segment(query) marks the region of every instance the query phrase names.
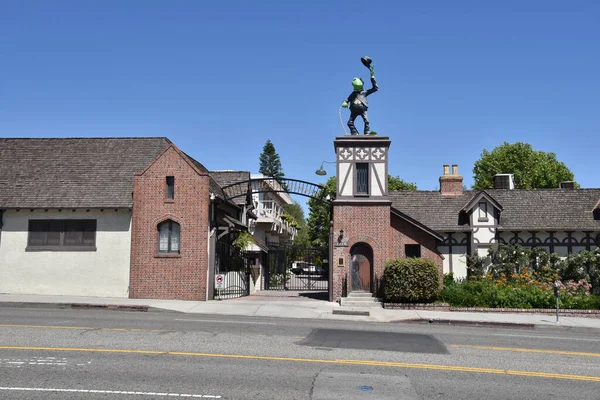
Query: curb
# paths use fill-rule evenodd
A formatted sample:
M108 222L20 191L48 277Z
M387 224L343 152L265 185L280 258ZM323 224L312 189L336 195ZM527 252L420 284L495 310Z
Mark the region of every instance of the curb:
M399 320L391 320L390 323L401 323L426 325L435 324L453 326L493 327L504 328L522 329L540 331L566 332L581 333L600 333L600 328L593 327L560 325L560 323L555 325L547 324L516 323L487 321L465 321L448 319L414 318L409 319Z
M150 306L140 305L128 305L106 304L98 304L76 303L70 304L71 308L76 309L98 309L102 310L123 311L128 311L147 312Z
M333 309L332 314L344 315L359 316L370 316L370 312L368 311L351 310L347 310Z
M401 323L424 324L436 324L458 326L470 326L493 327L515 328L524 329L535 329L537 325L529 323L514 323L506 322L484 321L468 321L448 319L428 318L414 318L416 319L394 320L388 321L391 323Z
M543 309L533 308L529 309L507 308L462 307L453 307L446 304L427 304L417 303L413 304L409 303L383 303L383 308L391 310L418 311L462 312L473 313L508 314L532 314L555 315L557 309ZM600 310L581 309L559 309L559 316L585 318L600 318Z
M23 308L35 308L58 309L66 309L70 308L75 309L98 309L103 310L126 311L130 311L147 312L151 307L144 305L128 305L108 304L74 303L57 303L35 302L0 302L0 307Z

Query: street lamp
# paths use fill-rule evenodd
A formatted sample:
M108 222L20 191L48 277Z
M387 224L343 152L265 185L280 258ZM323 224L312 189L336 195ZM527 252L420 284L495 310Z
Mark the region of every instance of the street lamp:
M324 163L335 164L335 162L322 161L320 168L315 172L317 175L321 176L325 176L327 174L325 170L323 169L323 165Z

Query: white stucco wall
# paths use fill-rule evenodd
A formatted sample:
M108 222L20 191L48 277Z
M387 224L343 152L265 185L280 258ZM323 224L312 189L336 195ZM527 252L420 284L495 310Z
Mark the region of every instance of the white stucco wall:
M455 279L466 278L467 274L467 270L466 259L467 246L455 245L452 248L452 254L450 254L448 246L440 246L436 249L444 256L443 265L443 271L445 274L451 272L453 273Z
M0 239L0 293L95 296L104 297L128 297L131 241L131 213L127 210L112 210L95 210L76 210L50 211L38 210L7 210L3 217L4 224ZM96 251L38 251L26 252L28 236L28 222L31 219L97 219Z
M466 252L467 250L466 246L464 247L460 247L453 249L452 259L452 263L453 275L455 279L463 279L467 277L467 256ZM453 251L456 250L456 253Z
M343 196L353 196L353 173L352 164L346 163L338 162L339 174L338 174L341 179L338 179L337 185L338 187L338 193Z
M380 186L380 181L383 186L387 178L385 174L385 163L374 163L370 175L371 191L370 196L383 196L382 190Z

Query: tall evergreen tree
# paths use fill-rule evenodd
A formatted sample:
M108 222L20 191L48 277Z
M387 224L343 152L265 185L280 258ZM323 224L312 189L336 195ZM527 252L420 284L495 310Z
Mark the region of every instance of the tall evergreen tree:
M275 178L277 180L281 179L285 177L281 163L280 158L273 144L269 138L265 144L259 158L260 164L259 172L264 175Z

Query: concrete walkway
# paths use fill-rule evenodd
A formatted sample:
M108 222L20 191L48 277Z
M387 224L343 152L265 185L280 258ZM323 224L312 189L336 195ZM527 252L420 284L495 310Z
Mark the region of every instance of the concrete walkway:
M600 318L570 317L560 316L558 324L554 315L542 314L525 314L458 312L403 310L377 308L361 309L361 311L368 310L370 315L366 316L338 314L333 312L343 310L338 304L316 299L314 295L299 293L280 292L276 294L254 295L237 299L202 301L188 301L71 296L29 295L0 294L0 306L60 306L69 307L76 306L87 308L110 306L113 310L122 307L142 306L150 309L167 310L185 313L294 318L352 320L378 322L421 322L479 325L497 325L528 327L600 328Z

